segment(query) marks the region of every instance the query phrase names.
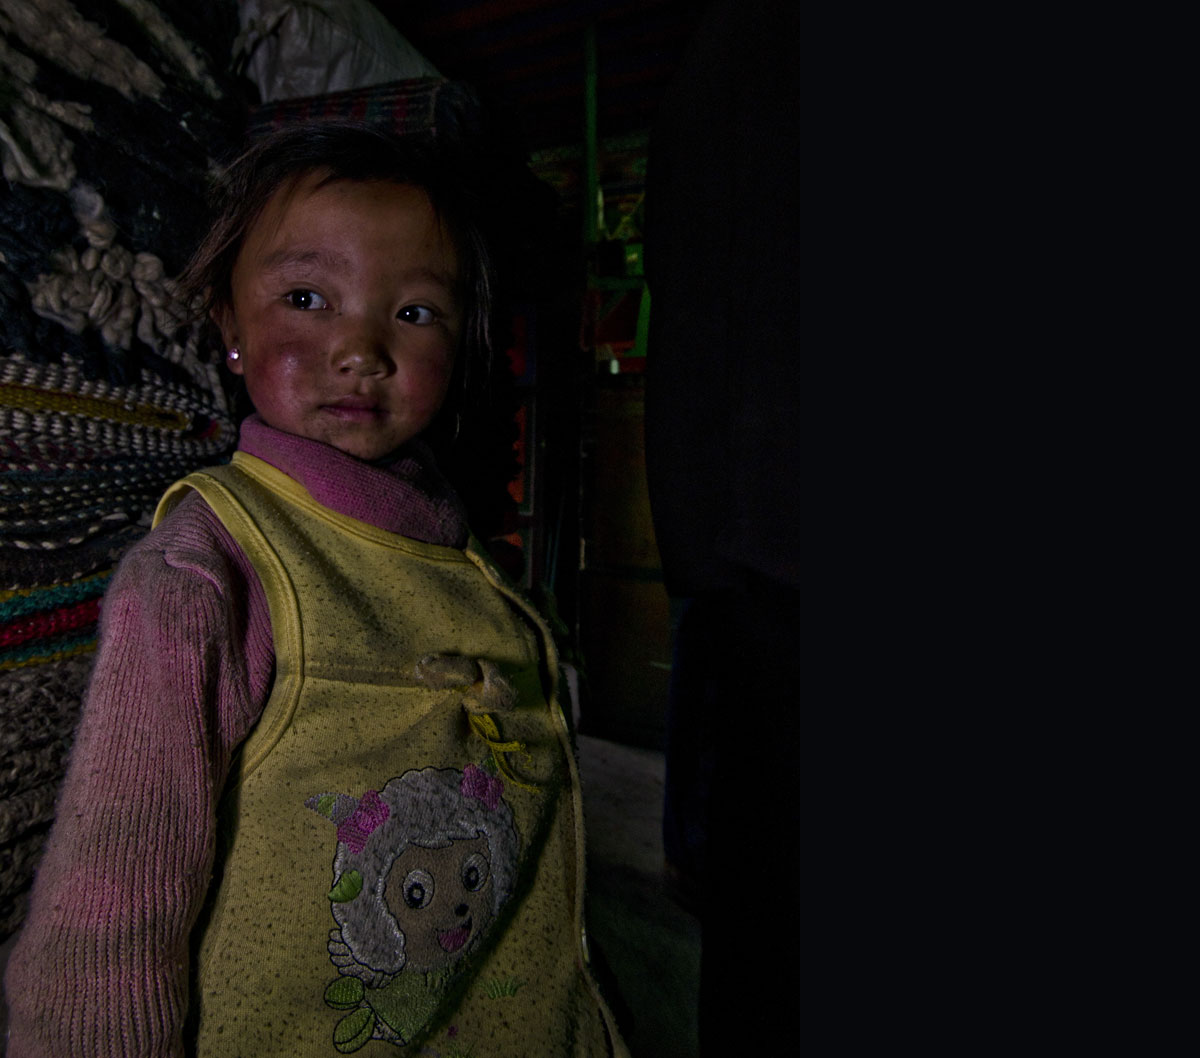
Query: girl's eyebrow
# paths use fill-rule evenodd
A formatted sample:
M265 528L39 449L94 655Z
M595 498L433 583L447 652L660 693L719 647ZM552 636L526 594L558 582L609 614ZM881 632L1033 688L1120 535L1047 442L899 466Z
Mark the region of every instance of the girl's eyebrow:
M348 266L348 259L339 252L326 249L315 249L297 248L276 250L265 257L261 264L262 270L270 272L296 266L314 266L335 270Z
M349 266L349 259L338 251L321 248L276 249L262 260L261 268L263 272L272 273L299 266L320 268L331 271L343 270ZM418 267L405 274L411 280L426 280L453 291L458 285L458 279L452 274L424 267Z
M453 274L424 267L416 267L405 273L405 278L419 281L424 280L452 290L457 286L457 279Z

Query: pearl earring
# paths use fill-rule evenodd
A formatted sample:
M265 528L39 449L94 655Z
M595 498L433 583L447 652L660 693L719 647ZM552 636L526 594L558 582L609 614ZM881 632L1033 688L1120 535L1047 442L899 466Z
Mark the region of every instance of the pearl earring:
M237 361L240 357L240 350L236 347L228 349L227 357L229 361Z

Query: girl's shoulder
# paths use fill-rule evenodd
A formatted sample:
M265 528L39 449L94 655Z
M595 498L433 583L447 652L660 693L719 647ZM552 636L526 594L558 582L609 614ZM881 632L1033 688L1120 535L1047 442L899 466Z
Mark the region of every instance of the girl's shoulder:
M143 578L192 573L220 590L239 586L253 575L242 551L212 508L199 493L189 490L183 494L152 530L131 547L122 558L114 581L132 576Z

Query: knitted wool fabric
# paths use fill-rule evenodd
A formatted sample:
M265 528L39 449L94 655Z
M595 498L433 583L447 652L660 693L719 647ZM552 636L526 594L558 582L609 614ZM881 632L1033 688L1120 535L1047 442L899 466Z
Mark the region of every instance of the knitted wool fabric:
M53 819L55 801L78 715L81 687L85 684L92 662L91 654L82 652L8 673L0 681L0 828L0 842L7 853L0 861L0 890L15 897L27 887L43 841ZM0 908L0 933L7 935L17 927L23 914L23 903L10 897Z
M272 429L256 413L242 422L240 448L297 480L318 503L358 520L444 546L465 547L467 536L466 516L457 493L443 477L427 447L419 440L410 442L386 469L366 464L324 443Z

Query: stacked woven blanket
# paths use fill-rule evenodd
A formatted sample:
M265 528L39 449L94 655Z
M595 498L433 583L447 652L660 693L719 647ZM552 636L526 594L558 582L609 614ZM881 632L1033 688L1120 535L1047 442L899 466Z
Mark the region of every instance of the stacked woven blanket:
M199 5L166 0L0 0L0 352L0 939L17 926L36 857L53 816L54 800L85 685L103 591L119 554L142 533L165 486L193 468L223 460L235 442L234 415L217 370L218 356L177 294L174 281L199 230L209 170L241 141L244 106L237 84L225 73L238 26L234 0Z

